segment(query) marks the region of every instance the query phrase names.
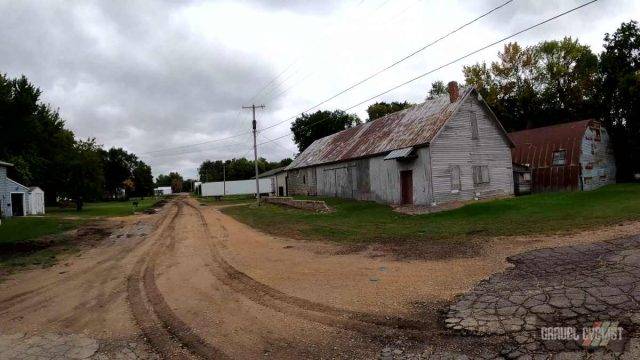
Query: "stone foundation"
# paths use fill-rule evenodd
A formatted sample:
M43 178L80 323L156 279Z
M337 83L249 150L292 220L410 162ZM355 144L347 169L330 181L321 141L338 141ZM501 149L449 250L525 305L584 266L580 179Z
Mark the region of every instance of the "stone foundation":
M291 207L305 210L309 210L319 212L329 212L334 211L324 201L310 200L295 200L290 197L267 197L262 199L264 202L269 203Z

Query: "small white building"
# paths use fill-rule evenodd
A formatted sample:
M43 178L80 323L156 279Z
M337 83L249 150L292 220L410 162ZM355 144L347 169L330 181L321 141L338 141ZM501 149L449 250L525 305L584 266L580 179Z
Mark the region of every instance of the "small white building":
M169 186L165 186L167 187L158 187L154 189L154 194L157 196L170 195L174 192L172 192L172 188Z
M259 179L270 179L271 183L270 192L271 195L280 196L287 196L287 192L286 175L285 167L279 168L270 170L258 175Z
M38 187L27 187L7 177L7 168L13 166L12 164L0 161L0 211L2 217L22 216L31 215L41 215L45 213L44 192Z

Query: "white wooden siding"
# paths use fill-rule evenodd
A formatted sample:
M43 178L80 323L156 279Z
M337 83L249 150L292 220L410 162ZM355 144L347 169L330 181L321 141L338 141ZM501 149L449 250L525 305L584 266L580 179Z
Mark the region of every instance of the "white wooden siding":
M492 119L482 104L474 96L469 96L461 106L458 111L443 128L431 145L431 162L433 177L434 199L437 204L454 200L469 200L477 196L481 198L513 194L513 175L510 149L504 135ZM480 166L484 165L488 166L490 183L474 186L472 165ZM451 168L456 165L460 167L461 190L457 192L451 190ZM473 112L476 118L479 132L477 140L472 139L471 116Z
M10 196L7 187L8 187L7 180L6 172L6 168L0 165L0 216L2 217L6 216L10 216L8 212L7 205L11 200L6 198Z

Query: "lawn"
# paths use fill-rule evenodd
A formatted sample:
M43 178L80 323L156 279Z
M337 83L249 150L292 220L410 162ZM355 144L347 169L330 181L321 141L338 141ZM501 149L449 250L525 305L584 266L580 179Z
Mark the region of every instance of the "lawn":
M640 184L615 184L590 192L570 192L541 194L469 204L461 208L435 214L417 215L403 215L392 211L390 207L376 203L327 198L312 198L323 200L337 211L326 214L321 214L267 204L259 207L253 205L225 208L223 212L247 224L270 234L305 239L322 239L346 243L379 242L398 240L462 240L474 237L537 234L568 232L618 223L629 220L640 220Z
M58 207L46 207L47 216L62 217L76 217L87 218L110 217L132 215L136 211L143 211L152 207L159 200L153 197L148 197L143 200L138 199L134 199L127 201L113 201L107 202L85 203L82 211L78 212L76 211L75 207L60 208ZM137 201L138 203L137 207L133 207L133 201Z
M136 211L143 211L153 206L158 200L151 197L143 200L138 200L138 205L135 209L131 201L120 201L89 203L85 203L83 210L79 212L72 208L47 207L45 216L14 217L9 219L3 219L0 228L0 274L5 271L17 266L32 265L49 265L53 263L57 254L65 250L73 249L74 245L69 242L62 233L75 228L91 220L106 217L111 217L131 215ZM46 235L46 241L42 241Z

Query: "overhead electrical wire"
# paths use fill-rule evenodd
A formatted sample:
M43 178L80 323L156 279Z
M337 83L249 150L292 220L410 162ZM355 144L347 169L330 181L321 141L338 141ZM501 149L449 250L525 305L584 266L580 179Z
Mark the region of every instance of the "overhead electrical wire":
M444 35L443 35L402 58L395 61L389 65L381 69L353 84L339 92L312 106L284 120L261 129L264 130L274 127L294 119L298 116L314 109L328 102L353 89L360 85L385 72L414 56L452 35L470 25L498 10L515 0L508 0L471 20Z
M490 43L482 47L470 52L442 65L403 82L373 96L359 102L343 110L348 111L369 101L386 94L408 84L460 61L505 41L526 32L578 10L594 3L599 0L592 0L583 4L558 14L554 16L518 31L512 34ZM274 138L273 141L289 136L291 134L290 130L287 134ZM316 125L325 120L323 119L306 126L308 128ZM258 144L263 145L269 142ZM271 127L278 125L276 124Z
M314 109L335 98L351 90L369 80L394 67L412 57L468 26L505 6L515 0L508 0L471 20L446 34L407 55L384 68L368 76L338 93L299 113L282 121L272 124L261 129L261 131L269 129L294 119L299 115ZM190 144L150 151L140 154L149 154L186 148L191 147L204 145L235 138L252 132L246 131L226 137L214 139L194 144ZM272 83L289 69L292 66L289 66L271 81L268 84ZM272 100L287 92L293 85L286 89L270 100ZM259 92L260 92L267 86L263 86ZM252 98L255 99L256 95Z

